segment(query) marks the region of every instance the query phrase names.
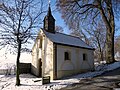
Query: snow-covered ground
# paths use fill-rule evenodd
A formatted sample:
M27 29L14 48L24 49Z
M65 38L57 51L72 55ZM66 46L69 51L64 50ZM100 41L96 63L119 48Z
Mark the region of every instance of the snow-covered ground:
M80 80L84 78L91 78L95 76L103 74L105 72L116 69L116 68L120 67L120 62L115 62L115 63L107 65L103 64L105 65L98 66L94 69L97 69L93 72L88 72L83 74L79 74L74 76L69 77L59 80L55 80L51 81L51 83L50 84L42 85L42 82L41 81L35 82L33 81L38 80L40 80L40 78L36 78L35 76L28 74L24 74L20 75L21 82L21 86L17 87L19 86L15 86L15 75L11 75L7 76L3 75L0 75L0 90L53 90L58 89L69 86L70 85L74 83L79 83Z

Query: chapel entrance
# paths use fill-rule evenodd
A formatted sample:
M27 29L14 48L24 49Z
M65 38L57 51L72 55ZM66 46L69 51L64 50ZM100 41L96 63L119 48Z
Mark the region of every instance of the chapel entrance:
M40 57L39 62L39 76L42 77L42 61Z

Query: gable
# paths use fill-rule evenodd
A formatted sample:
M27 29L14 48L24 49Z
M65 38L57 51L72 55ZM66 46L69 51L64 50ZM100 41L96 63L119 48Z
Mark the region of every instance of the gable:
M43 38L41 37L45 35L43 31L42 32L41 28L35 40L35 42L32 48L32 51L38 43L38 41L41 39L39 38Z

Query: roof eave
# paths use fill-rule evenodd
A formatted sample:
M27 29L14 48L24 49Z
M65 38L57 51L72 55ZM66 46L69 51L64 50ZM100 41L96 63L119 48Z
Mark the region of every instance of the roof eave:
M54 42L52 41L54 44L62 45L67 46L79 48L92 50L95 50L95 48L90 48L78 46L66 44Z

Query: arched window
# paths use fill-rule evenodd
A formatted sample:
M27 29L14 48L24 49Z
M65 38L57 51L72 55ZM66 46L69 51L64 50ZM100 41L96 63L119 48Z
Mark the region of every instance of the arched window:
M64 55L65 60L70 60L70 57L69 52L65 52Z

